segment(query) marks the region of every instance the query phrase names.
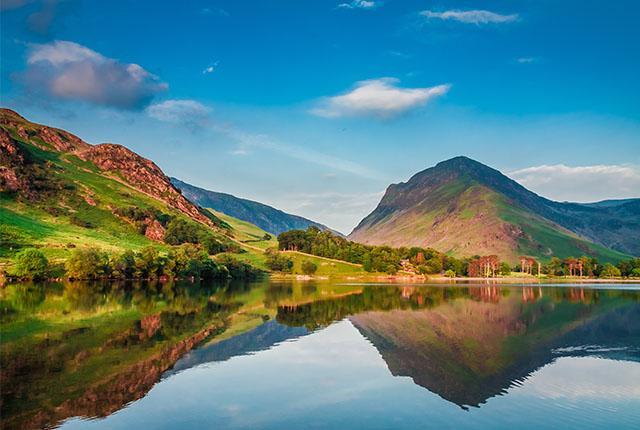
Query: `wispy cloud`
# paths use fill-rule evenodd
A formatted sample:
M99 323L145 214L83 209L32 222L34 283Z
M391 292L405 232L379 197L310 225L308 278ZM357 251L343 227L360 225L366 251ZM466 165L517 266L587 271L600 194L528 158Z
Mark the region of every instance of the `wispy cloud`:
M532 57L522 57L515 60L519 63L532 63L536 61L536 59Z
M280 142L266 135L246 133L229 127L217 127L216 130L230 137L238 142L238 146L229 153L236 155L250 155L253 150L266 150L276 152L285 156L304 161L317 165L345 172L354 175L369 179L380 179L381 173L370 169L357 163L301 146Z
M354 89L345 94L331 97L322 100L319 107L312 110L313 114L327 118L354 117L373 117L379 119L388 119L396 117L412 109L426 105L431 100L447 93L450 88L448 84L425 88L403 88L396 85L398 80L394 78L382 78L380 79L368 80L357 82Z
M131 63L123 63L115 59L110 59L86 47L70 41L54 41L46 44L30 44L27 60L27 68L25 72L14 75L15 79L21 81L29 92L43 93L56 99L77 100L105 106L121 108L139 108L147 105L154 96L168 90L168 84L160 81L158 77L150 73L138 65Z
M172 123L189 122L195 121L200 122L207 120L210 109L197 101L188 99L186 100L168 100L152 105L148 106L145 110L149 116L158 120Z
M357 8L364 9L372 9L378 7L383 3L380 1L356 0L354 0L349 3L342 3L337 6L338 8L357 9Z
M184 126L193 131L209 130L227 137L236 143L235 147L227 153L231 155L240 156L248 156L257 151L268 151L275 152L284 156L369 179L379 179L381 174L357 163L301 146L284 143L264 134L250 133L240 130L228 123L218 123L210 119L210 108L195 100L185 100L167 100L147 107L145 111L149 117L178 126Z
M545 197L559 201L590 202L602 200L640 197L640 166L612 165L603 165L570 167L563 164L535 166L507 173L512 178L524 186Z
M518 14L504 15L484 10L469 10L465 11L459 10L451 10L442 12L438 12L429 10L426 10L419 13L429 19L454 20L459 22L466 23L477 24L475 25L494 23L504 23L516 21L518 18Z

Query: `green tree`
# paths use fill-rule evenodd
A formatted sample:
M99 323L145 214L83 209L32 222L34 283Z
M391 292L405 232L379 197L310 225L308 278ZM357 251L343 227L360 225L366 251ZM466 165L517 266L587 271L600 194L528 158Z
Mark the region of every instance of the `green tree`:
M317 269L317 265L316 264L309 260L304 260L302 263L301 268L303 273L307 275L311 275L315 273Z
M268 249L265 253L266 255L265 264L270 270L275 271L286 272L290 272L293 265L293 261L281 253L276 251L273 249Z
M215 238L212 236L208 236L202 241L202 245L209 255L214 255L225 251L225 246Z
M605 263L602 269L600 274L600 278L610 278L617 277L621 276L621 273L619 269L609 263Z
M92 248L76 248L65 264L68 278L83 279L94 279L102 277L106 274L107 264L108 262L106 256L97 248L90 247Z
M157 249L150 245L145 247L141 251L141 258L144 263L144 268L147 276L152 278L157 276L160 266L159 254Z
M505 262L502 262L500 266L500 275L507 276L509 276L511 273L511 268L509 264Z
M42 252L33 248L27 248L18 253L15 260L15 272L17 276L33 279L40 279L46 277L49 267L48 261Z
M164 242L171 245L179 245L185 243L199 243L199 234L202 230L201 227L193 223L188 222L180 218L176 218L170 221L164 234Z

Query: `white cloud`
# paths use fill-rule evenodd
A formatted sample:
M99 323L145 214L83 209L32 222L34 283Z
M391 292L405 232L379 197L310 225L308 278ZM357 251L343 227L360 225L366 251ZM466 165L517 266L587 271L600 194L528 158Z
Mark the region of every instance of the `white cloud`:
M366 9L370 9L378 7L382 2L378 1L358 0L353 0L352 2L339 4L337 7L340 8L346 8L353 9L357 8Z
M18 74L18 79L22 81L29 91L46 94L54 98L83 101L101 105L123 108L139 108L147 104L155 95L168 89L168 85L138 65L130 63L122 63L115 59L110 59L86 47L70 41L55 41L45 44L30 44L27 60L27 70L23 73Z
M557 201L592 202L609 199L635 198L640 197L640 166L604 165L570 167L563 164L537 166L509 172L509 176L527 188L543 196Z
M217 67L219 63L219 61L214 62L214 63L203 70L202 74L205 75L209 73L212 73Z
M149 106L145 109L146 113L151 117L158 120L175 124L180 124L192 129L200 128L205 126L210 125L209 116L210 109L196 101L188 100L168 100Z
M517 59L517 62L522 63L531 63L536 61L536 59L531 57L522 57Z
M441 12L436 12L428 10L426 10L419 13L429 19L453 20L465 23L479 24L498 23L502 23L515 21L519 18L517 14L507 15L503 15L484 10L472 10L466 11L456 10L452 10Z
M356 88L346 94L327 98L322 103L321 107L311 110L313 114L328 118L333 118L357 116L372 117L380 119L387 119L395 117L415 108L426 105L429 101L448 92L450 85L441 85L425 88L403 88L395 85L399 80L392 78L383 78L379 79L356 82Z

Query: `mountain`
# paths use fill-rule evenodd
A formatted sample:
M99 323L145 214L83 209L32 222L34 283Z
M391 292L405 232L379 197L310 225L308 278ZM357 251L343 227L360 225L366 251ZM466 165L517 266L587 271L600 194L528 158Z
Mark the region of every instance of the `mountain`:
M514 263L519 255L524 254L547 260L552 256L589 255L608 261L616 262L630 255L640 255L640 199L590 205L555 202L539 196L494 169L466 157L455 157L416 174L405 183L390 185L376 209L361 221L348 238L366 244L401 246L429 246L456 256L471 256L477 254L496 254Z
M229 227L210 212L199 207L184 197L156 164L120 145L108 144L90 145L67 131L30 122L12 110L0 109L0 232L2 236L0 252L10 254L12 249L27 246L44 246L44 252L57 259L77 245L94 245L106 249L138 249L148 244L162 242L167 221L176 217L198 224L220 238Z
M172 183L181 190L184 196L201 207L206 207L252 224L268 232L276 235L294 229L301 229L305 230L312 225L316 226L323 230L331 230L326 226L299 216L286 213L280 210L261 203L236 197L229 194L206 190L189 184L175 178L171 178Z

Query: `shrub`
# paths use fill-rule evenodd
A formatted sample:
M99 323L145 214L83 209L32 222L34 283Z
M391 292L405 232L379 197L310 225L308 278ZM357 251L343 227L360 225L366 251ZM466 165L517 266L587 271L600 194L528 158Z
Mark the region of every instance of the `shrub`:
M97 248L76 248L65 264L68 278L83 279L94 279L99 278L105 275L107 267L107 260L105 255Z
M248 264L240 261L226 254L222 254L216 258L217 262L227 268L229 274L232 278L241 279L247 279L256 278L261 272Z
M220 242L212 236L207 236L201 243L202 245L209 255L214 255L225 251L225 246Z
M456 276L456 273L452 270L450 269L445 272L445 277L447 277L452 278Z
M17 276L30 278L33 279L38 279L46 277L48 270L48 261L42 252L33 248L29 248L20 252L16 257L16 267L15 271Z
M621 276L621 273L619 269L609 263L605 263L600 274L601 279L602 278L608 278L617 277Z
M306 260L302 262L301 268L303 273L307 275L311 275L315 273L317 269L317 265L313 263L313 262L309 260Z
M92 224L87 221L81 219L76 216L71 216L69 219L70 223L77 226L84 228L91 229L95 227Z
M165 232L164 237L165 243L172 245L179 245L185 243L199 243L199 234L202 228L196 224L190 223L182 219L177 218L170 221Z
M273 271L290 272L293 265L293 262L287 257L281 253L271 249L267 250L265 263L268 268Z

